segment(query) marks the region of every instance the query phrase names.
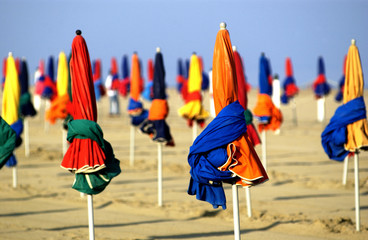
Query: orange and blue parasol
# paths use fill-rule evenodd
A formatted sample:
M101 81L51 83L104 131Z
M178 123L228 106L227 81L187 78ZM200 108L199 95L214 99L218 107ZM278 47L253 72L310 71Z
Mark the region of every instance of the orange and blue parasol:
M148 117L146 121L142 125L140 129L143 132L150 135L153 141L166 143L166 145L173 146L174 142L170 132L170 129L168 125L165 120L169 112L166 93L165 72L162 53L158 52L155 57L153 84L153 98Z
M232 47L229 34L227 30L223 27L217 34L214 51L213 62L213 88L216 117L202 132L195 140L190 149L188 157L188 162L191 167L190 173L191 177L188 189L188 194L192 195L196 195L197 199L209 202L216 208L220 206L224 209L226 208L226 199L222 183L226 182L244 186L256 185L269 179L255 151L247 133L246 121L244 115L244 109L238 101L237 84L236 72Z

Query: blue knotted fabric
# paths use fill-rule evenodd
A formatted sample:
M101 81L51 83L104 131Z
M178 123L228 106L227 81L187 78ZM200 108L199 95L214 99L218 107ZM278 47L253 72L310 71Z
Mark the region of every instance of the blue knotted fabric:
M366 110L364 101L363 97L359 97L352 100L344 104L337 108L334 115L331 119L329 124L326 127L321 136L322 145L327 155L332 159L343 162L344 158L350 153L343 147L347 140L347 131L346 127L350 124L362 119L366 118Z
M188 194L195 195L198 200L206 201L212 204L214 208L218 208L220 205L224 209L226 209L226 199L223 187L222 186L222 182L231 180L234 178L232 172L228 171L221 171L217 168L226 163L228 157L227 154L227 145L235 140L247 131L246 122L244 115L244 109L237 100L224 108L223 108L213 121L208 125L196 139L190 149L188 157L188 162L191 167L190 173L191 175L190 183L188 189Z

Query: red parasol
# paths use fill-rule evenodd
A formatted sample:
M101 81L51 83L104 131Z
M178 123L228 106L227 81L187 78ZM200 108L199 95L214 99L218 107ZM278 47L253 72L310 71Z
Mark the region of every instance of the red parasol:
M97 112L95 96L93 83L92 72L89 54L85 40L81 35L77 35L74 39L72 45L72 57L70 61L70 70L72 82L72 107L73 105L72 115L74 120L84 119L97 122ZM75 138L68 149L61 164L62 167L77 173L87 173L99 171L100 169L105 168L105 154L97 142L87 138L85 139Z
M239 102L243 107L246 112L247 128L247 132L254 146L258 144L261 142L257 132L252 122L252 114L248 108L248 102L247 93L249 90L249 86L246 82L244 71L244 68L242 59L235 46L233 47L234 51L234 56L236 71L237 78L238 94L238 98Z

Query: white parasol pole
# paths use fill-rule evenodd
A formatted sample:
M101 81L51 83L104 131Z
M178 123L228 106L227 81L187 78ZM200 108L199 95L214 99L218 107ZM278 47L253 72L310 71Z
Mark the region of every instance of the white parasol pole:
M262 144L261 142L262 150L262 163L265 170L267 169L267 165L266 148L266 130L263 130L261 134L261 138Z
M238 189L236 184L233 184L232 186L233 204L233 209L234 227L234 239L236 240L240 240L240 227L239 214L239 210L238 193Z
M276 108L280 109L281 105L281 94L280 81L278 75L279 74L275 74L272 83L272 101L274 104ZM280 127L279 129L277 129L273 132L277 135L280 134Z
M325 97L323 96L317 100L317 119L319 122L323 122L325 118Z
M355 203L356 227L356 231L360 231L360 204L359 181L359 169L358 154L359 153L355 152L354 157L354 164L355 182Z
M45 101L45 112L44 110L45 116L47 111L50 107L50 101L51 100L47 99ZM49 123L46 119L45 117L44 122L44 129L46 133L49 129Z
M294 98L294 96L291 100L292 114L293 118L293 122L296 127L297 125L297 111L296 102Z
M192 129L193 133L192 131L193 137L192 135L193 139L193 143L194 142L197 136L198 129L198 125L196 120L193 120L193 124Z
M158 148L158 206L161 207L162 207L163 203L162 198L162 143L159 143L157 144Z
M342 180L342 184L345 185L346 185L347 180L348 168L349 155L345 157L344 162L343 176Z
M29 157L30 153L29 146L29 122L27 118L25 118L24 121L24 125L25 141L25 156L28 157Z
M93 205L93 196L89 194L87 195L88 209L88 215L89 233L89 240L93 240L95 239L94 230L94 222Z
M136 127L132 126L130 128L130 166L134 166L134 158L135 142L135 128Z
M67 130L63 129L62 130L62 149L63 155L65 155L67 151L68 147L68 143L66 139L67 137Z
M12 166L13 180L13 188L16 188L17 186L17 168L15 165L13 168Z
M247 214L250 219L252 216L252 209L251 202L250 187L245 187L246 202L247 206Z

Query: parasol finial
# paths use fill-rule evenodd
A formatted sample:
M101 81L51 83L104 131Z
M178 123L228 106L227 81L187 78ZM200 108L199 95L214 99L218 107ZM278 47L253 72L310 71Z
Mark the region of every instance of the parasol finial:
M9 52L8 54L8 58L9 57L13 56L12 52Z
M356 40L354 39L352 39L351 42L352 45L356 45Z
M222 30L226 29L227 25L225 22L221 22L220 25L220 30Z
M77 31L76 29L76 35L81 35L82 33L82 31L78 29Z
M237 47L236 46L232 46L232 48L234 52L237 51Z
M160 47L157 47L156 50L157 53L160 53L161 51Z

